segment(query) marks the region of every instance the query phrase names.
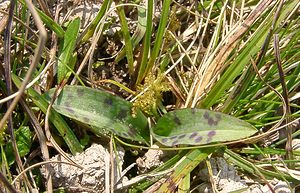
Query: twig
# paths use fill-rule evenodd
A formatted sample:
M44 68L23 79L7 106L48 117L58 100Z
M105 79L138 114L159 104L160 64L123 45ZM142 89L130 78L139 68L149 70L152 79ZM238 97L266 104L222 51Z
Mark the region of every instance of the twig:
M79 167L77 166L79 165L68 162L62 161L55 161L51 160L49 161L45 161L34 164L30 166L23 171L23 173L21 173L17 176L16 177L13 181L12 184L14 184L21 175L30 170L41 165L49 164L54 163L65 164L70 165L76 167ZM84 168L80 168L80 167L78 168L82 169Z
M9 182L1 172L0 173L0 180L6 187L11 193L19 193Z
M49 16L49 17L53 17L52 16L49 10L47 3L43 0L37 0L41 7L41 8L45 14Z
M9 121L9 128L12 123L11 119L11 115L14 109L18 103L24 91L28 81L29 81L34 70L41 56L42 51L47 37L46 31L33 5L29 0L25 0L27 4L28 8L31 12L34 18L40 33L39 38L38 46L37 46L34 58L32 64L31 64L23 82L19 90L19 95L16 96L12 102L8 102L8 108L6 112L0 122L0 132L2 132L5 124L8 119ZM5 56L6 70L5 68L7 89L8 95L10 95L11 86L10 69L10 36L12 27L12 23L13 13L15 5L15 1L13 0L11 2L9 13L9 19L5 35L6 43L5 42L6 52ZM10 129L11 139L13 146L17 162L22 172L22 165L20 161L21 160L17 152L17 148L14 136L14 133L12 129ZM28 184L29 188L32 188L29 182ZM26 180L27 179L25 174L24 176Z
M10 95L12 92L11 71L11 57L10 59L11 51L11 37L12 27L13 15L15 7L15 2L16 1L12 0L10 4L9 12L8 15L8 19L6 29L4 35L4 48L5 52L4 57L5 77L6 88L7 90L7 95ZM13 127L13 122L11 113L9 114L5 113L7 114L8 124L8 128L11 139L14 154L16 162L18 167L21 172L24 170L22 162L19 153L16 141L16 139ZM26 175L24 175L24 181L32 191L32 187ZM7 104L7 108L9 109L11 105L12 101L8 101Z
M47 33L39 16L33 5L29 0L25 0L29 10L30 10L35 20L37 26L39 30L39 39L38 43L32 63L29 68L24 80L23 81L21 86L19 89L19 93L14 99L6 112L0 122L0 133L1 131L2 133L5 122L6 122L16 106L25 90L27 84L31 77L31 76L37 65L41 56L44 45L47 38Z
M282 92L283 98L285 102L286 116L286 123L288 123L290 121L289 116L291 113L288 96L288 92L284 77L285 75L282 68L280 56L279 45L279 39L278 34L274 34L274 49L276 61L277 66L280 79L280 81L282 88ZM287 125L286 130L286 134L287 140L285 148L286 150L286 159L291 160L293 160L292 141L292 135L293 131L291 127ZM288 163L288 166L292 168L294 167L292 163Z
M31 110L23 99L21 99L21 104L29 116L32 124L35 130L35 132L39 141L41 149L41 150L44 160L49 161L50 158L47 144L46 143L46 138L43 132L43 130L38 121L32 110ZM47 181L47 192L52 192L52 177L49 172L50 170L50 166L46 164L45 171L48 180Z

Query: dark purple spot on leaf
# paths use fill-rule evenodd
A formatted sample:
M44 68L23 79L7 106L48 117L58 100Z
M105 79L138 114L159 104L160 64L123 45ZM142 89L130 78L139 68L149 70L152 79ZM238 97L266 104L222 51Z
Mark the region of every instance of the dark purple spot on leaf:
M190 136L189 138L191 139L197 136L198 133L197 132L193 132Z
M207 143L211 142L214 135L215 136L216 135L216 131L213 130L211 131L206 135L208 136Z
M212 130L213 131L208 132L208 134L207 134L209 138L211 138L216 135L216 131Z
M200 136L195 139L195 143L199 143L203 138L204 137Z
M208 112L205 112L204 116L203 116L205 120L206 118L208 125L212 126L217 125L221 118L221 117L218 113L216 116L216 120L215 120L211 117L210 116Z
M179 136L178 135L178 139L181 139L185 137L186 135L187 134L183 134Z
M68 107L65 108L69 113L74 114L75 112L72 108ZM76 116L74 115L73 115L74 117Z
M178 125L181 125L181 121L180 120L176 115L175 113L174 115L174 119L173 117L174 122Z
M207 112L205 112L203 117L206 119L209 119L209 113Z
M219 114L217 114L215 115L216 119L217 120L213 121L213 125L217 125L221 119L221 115Z
M192 108L191 111L193 115L196 113L196 108Z
M108 106L111 106L113 104L113 100L110 98L105 98L104 103L105 104Z
M211 126L215 125L215 121L210 117L208 119L208 124Z
M129 135L127 133L123 132L122 134L124 137L128 137Z
M173 136L169 139L173 140L177 138L177 136Z
M82 89L77 89L77 95L80 97L84 95L84 90Z
M131 136L135 136L137 132L136 131L134 128L130 128L128 134Z
M172 142L172 146L174 146L178 144L178 140L174 140L176 141Z
M170 139L166 138L163 138L162 141L164 143L165 143Z
M124 109L121 109L117 115L117 118L121 120L122 120L127 117L127 113L128 111Z

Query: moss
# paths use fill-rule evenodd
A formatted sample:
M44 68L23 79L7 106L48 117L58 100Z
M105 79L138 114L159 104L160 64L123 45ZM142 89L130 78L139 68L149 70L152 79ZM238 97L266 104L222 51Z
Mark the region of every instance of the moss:
M134 101L133 106L133 114L135 114L137 108L141 109L144 112L149 115L154 115L158 114L156 109L157 105L162 99L162 93L169 90L169 85L165 78L163 74L159 72L156 76L154 73L149 73L147 77L146 77L143 85L139 85L137 88L137 93L143 93Z

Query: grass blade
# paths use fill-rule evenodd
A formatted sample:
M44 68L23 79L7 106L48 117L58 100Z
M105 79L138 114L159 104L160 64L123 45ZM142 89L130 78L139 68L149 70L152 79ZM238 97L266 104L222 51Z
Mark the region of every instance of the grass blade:
M141 63L139 69L137 78L136 83L136 85L140 84L142 80L146 75L146 71L145 71L147 66L149 51L150 53L150 48L151 40L152 30L153 4L153 0L149 0L147 1L146 24L146 29L145 36L143 42L143 50Z
M38 13L41 19L47 27L56 33L57 37L61 38L63 37L65 32L64 31L62 27L58 24L50 17L45 14L45 13L40 10L36 8L36 10ZM26 6L24 0L18 0L25 6Z
M75 64L76 63L70 63L71 58L73 54L75 48L76 42L77 37L79 33L80 24L80 20L79 18L75 18L74 20L70 22L64 35L64 37L62 40L60 51L58 62L58 74L57 76L59 84L62 80L69 79L67 78L71 75L69 74L70 70L68 69L73 69Z
M160 20L157 32L157 34L150 58L145 68L144 73L140 75L140 78L138 78L137 83L139 83L147 74L152 68L157 58L162 47L162 44L167 25L170 8L171 0L165 0L163 3L163 5ZM147 56L143 54L143 58ZM142 72L141 69L140 72Z
M132 75L133 75L134 69L133 62L133 46L132 44L130 35L128 25L126 19L124 8L123 6L121 7L117 7L118 14L120 19L121 27L122 32L125 44L126 56L128 64L129 74Z
M248 42L244 47L240 53L233 62L224 73L203 101L197 106L203 108L209 108L223 95L225 90L229 88L236 77L240 76L240 73L249 62L252 56L256 54L262 46L272 24L272 18L275 10L274 8L261 24L248 41ZM277 26L286 18L297 4L297 1L290 1L285 3L279 16L277 22Z
M199 163L203 161L212 153L217 149L214 148L207 148L203 149L199 149L193 150L189 152L185 155L183 160L182 160L178 166L176 166L175 170L162 186L160 188L157 192L173 192L177 189L176 188L182 179L192 171Z
M81 41L84 42L85 42L91 37L92 37L98 24L102 18L105 14L107 10L108 10L112 3L112 0L104 0L102 3L101 7L98 13L94 19L85 31L85 32L82 33L83 36Z
M137 28L131 39L132 45L134 49L143 38L146 30L146 10L144 8L138 7L137 6L138 14L138 21ZM123 49L122 47L122 49L118 54L115 59L115 63L117 63L124 58L124 57L126 53L126 49Z

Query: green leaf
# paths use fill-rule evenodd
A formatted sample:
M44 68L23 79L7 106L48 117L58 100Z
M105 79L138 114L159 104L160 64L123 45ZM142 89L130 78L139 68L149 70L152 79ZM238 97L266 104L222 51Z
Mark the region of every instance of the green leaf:
M81 41L84 42L85 42L91 37L92 37L95 32L97 26L105 14L109 9L112 3L112 0L104 0L102 3L101 7L95 18L93 20L89 25L87 29L82 32L82 36L83 36Z
M58 66L58 82L60 82L64 79L67 79L69 75L70 69L72 70L73 69L75 64L73 63L69 63L72 58L76 43L77 37L79 33L80 24L80 20L79 18L75 18L74 20L70 22L64 35L64 37L62 41L59 55Z
M205 148L203 149L197 149L190 151L185 155L184 155L182 160L179 162L180 164L176 166L173 172L168 178L162 185L157 192L175 192L176 188L185 177L189 175L193 170L195 168L199 165L199 163L205 160L210 154L214 152L217 148ZM190 191L186 191L184 192L188 192Z
M153 66L158 57L159 53L160 53L163 46L163 40L166 36L165 37L165 32L167 28L167 26L171 4L172 1L170 0L165 0L163 2L160 20L156 35L156 37L153 48L151 53L151 57L150 57L146 67L144 71L146 72L142 75L144 76L148 75L147 74ZM141 78L137 80L140 80L140 81L145 77L141 77ZM141 83L138 81L137 81L137 83Z
M56 33L57 37L61 38L63 37L65 33L62 27L57 23L50 17L48 16L42 11L38 9L36 9L38 13L41 18L41 19L49 29L50 29Z
M133 48L135 48L143 38L145 34L146 30L147 21L146 18L146 9L139 7L137 8L138 14L138 21L136 30L133 35L131 39L132 44ZM115 59L116 64L117 63L125 57L126 53L126 49L124 48L122 48L120 52L118 54Z
M150 52L152 32L152 27L153 23L152 19L153 11L153 4L154 6L153 0L148 0L146 6L147 4L146 17L146 27L145 36L143 42L143 46L142 57L139 69L137 76L136 85L140 84L142 80L146 75L146 70L148 63L148 57Z
M62 137L72 153L73 154L82 152L83 150L79 142L74 133L59 113L58 113L52 109L50 111L49 120L55 127ZM48 104L44 97L42 96L36 91L32 88L28 88L26 93L32 100L35 105L42 111L46 114L47 108L48 108ZM19 88L21 84L21 80L14 74L12 74L12 79L15 85Z
M125 45L126 55L127 60L128 64L129 74L132 75L133 75L134 70L133 47L129 30L128 25L126 19L126 17L124 7L117 7L117 9L120 21L121 26L121 30L123 35Z
M17 145L20 157L23 157L29 153L30 151L31 146L32 142L31 137L32 139L33 134L30 130L28 126L21 126L15 133ZM12 143L10 142L6 145L5 150L8 164L11 165L13 164L15 160L15 156L13 150Z
M134 117L131 110L132 106L130 102L102 91L81 86L65 86L53 105L53 108L60 113L68 117L93 126L92 131L96 134L100 135L103 134L102 129L109 131L119 136L135 141L139 141L147 143L149 138L149 133L147 119L139 110ZM51 89L48 94L48 98L50 101L49 95L52 95L54 89ZM101 128L101 129L97 129L96 127Z
M257 131L252 125L246 122L231 116L222 113L216 112L211 111L203 109L182 109L173 111L166 114L161 118L158 121L155 127L150 131L156 140L163 144L167 146L172 146L181 144L194 145L208 144L208 143L229 141L241 139L252 135L256 133Z

